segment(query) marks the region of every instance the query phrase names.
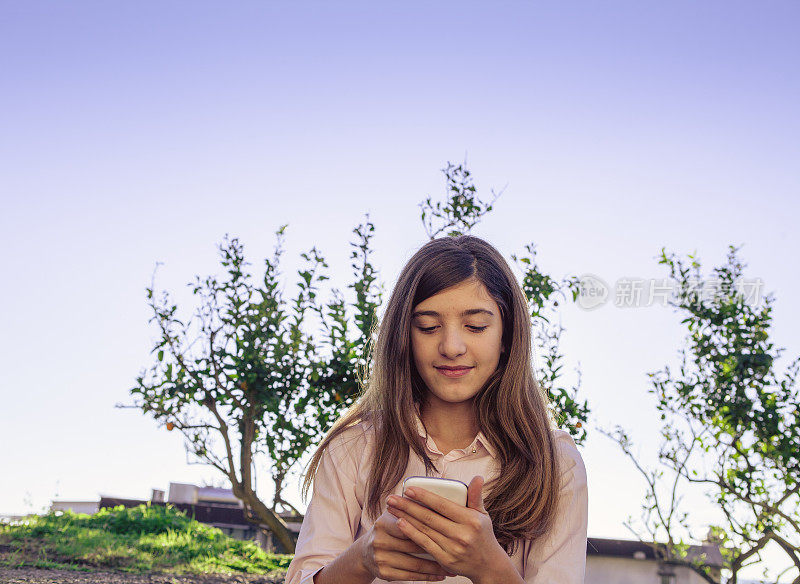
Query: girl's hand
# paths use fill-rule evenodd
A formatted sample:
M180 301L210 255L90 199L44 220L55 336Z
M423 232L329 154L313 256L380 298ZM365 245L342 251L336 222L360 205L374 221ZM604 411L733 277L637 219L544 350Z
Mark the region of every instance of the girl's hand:
M467 507L463 507L422 488L407 489L404 497L389 496L387 510L398 519L397 525L403 534L430 554L445 568L476 581L491 581L492 576L513 569L508 556L495 538L490 517L484 506L482 495L483 478L476 475L469 484Z
M440 581L449 575L454 575L435 562L409 555L415 553L426 553L397 527L397 518L385 511L377 520L370 530L361 539L361 558L363 566L372 577L390 581L399 580Z

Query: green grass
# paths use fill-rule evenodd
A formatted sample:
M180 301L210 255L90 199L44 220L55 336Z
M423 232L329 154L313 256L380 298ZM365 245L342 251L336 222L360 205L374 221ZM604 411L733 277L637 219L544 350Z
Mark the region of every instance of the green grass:
M196 521L170 506L141 505L134 508L103 509L93 515L57 512L41 516L32 516L16 524L0 525L0 543L10 546L11 551L0 555L0 565L47 567L85 570L108 568L131 572L214 573L242 573L265 574L282 571L288 566L292 556L267 554L254 542L234 540L218 529Z

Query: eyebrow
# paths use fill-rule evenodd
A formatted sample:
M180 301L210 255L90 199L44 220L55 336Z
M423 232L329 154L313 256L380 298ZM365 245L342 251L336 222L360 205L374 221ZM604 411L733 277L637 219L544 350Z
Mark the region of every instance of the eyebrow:
M487 309L479 308L474 308L463 311L460 316L463 317L480 314L486 314L490 316L494 316L494 313ZM412 319L420 316L424 316L441 317L441 314L435 311L426 310L424 311L415 311L412 315Z

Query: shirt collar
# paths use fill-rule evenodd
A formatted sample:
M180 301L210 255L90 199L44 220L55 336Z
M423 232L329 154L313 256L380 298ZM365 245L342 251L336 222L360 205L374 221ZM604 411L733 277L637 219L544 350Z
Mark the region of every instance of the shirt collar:
M419 405L415 403L415 421L418 434L422 437L428 450L432 452L438 452L435 448L435 444L432 438L428 435L420 416ZM482 431L479 431L476 438L476 442L482 446L492 458L497 458L497 452L486 437Z

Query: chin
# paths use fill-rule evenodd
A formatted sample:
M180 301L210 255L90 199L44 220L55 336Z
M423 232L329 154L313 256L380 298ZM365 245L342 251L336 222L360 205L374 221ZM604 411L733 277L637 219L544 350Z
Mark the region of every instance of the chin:
M473 400L477 394L477 390L476 392L467 392L458 394L439 392L432 392L430 393L441 401L446 403L457 404Z

